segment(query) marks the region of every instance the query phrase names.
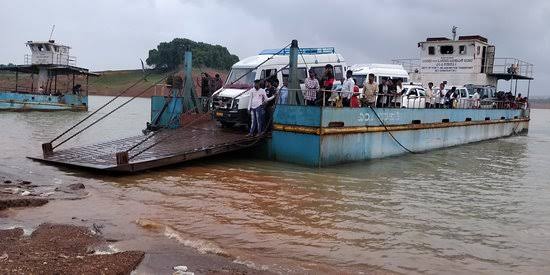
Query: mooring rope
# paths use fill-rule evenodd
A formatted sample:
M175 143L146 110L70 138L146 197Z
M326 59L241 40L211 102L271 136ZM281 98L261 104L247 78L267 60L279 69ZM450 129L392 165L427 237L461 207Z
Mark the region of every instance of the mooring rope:
M381 119L377 113L372 106L369 106L371 110L372 110L379 121L386 131L398 145L402 147L403 149L412 154L420 154L417 152L415 152L409 149L403 145L400 141L396 139L392 133Z

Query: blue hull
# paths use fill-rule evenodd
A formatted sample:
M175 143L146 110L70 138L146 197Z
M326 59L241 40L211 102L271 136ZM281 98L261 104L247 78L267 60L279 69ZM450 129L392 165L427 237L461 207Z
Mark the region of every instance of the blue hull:
M0 92L0 110L21 111L61 111L65 110L78 111L87 111L88 107L88 97L80 95L67 94L60 96L21 93L9 92Z
M511 109L417 109L377 108L373 111L369 108L325 108L305 106L278 105L274 115L274 128L271 140L268 144L268 155L275 160L311 166L325 166L392 156L408 153L407 149L416 152L424 151L503 137L527 131L529 123L529 110ZM384 125L380 121L376 115L377 113Z

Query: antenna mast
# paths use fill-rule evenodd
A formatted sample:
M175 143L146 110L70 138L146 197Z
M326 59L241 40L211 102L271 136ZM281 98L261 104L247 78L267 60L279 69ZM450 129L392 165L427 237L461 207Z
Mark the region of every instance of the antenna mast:
M453 40L456 40L457 28L459 27L453 26L452 29Z
M52 27L50 35L48 40L51 40L53 35L53 33L55 29L55 23Z

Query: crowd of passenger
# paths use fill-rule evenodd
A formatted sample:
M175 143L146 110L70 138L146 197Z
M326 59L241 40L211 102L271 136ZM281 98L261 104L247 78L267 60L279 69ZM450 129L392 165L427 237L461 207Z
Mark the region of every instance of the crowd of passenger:
M401 107L403 97L406 91L401 79L382 79L381 83L376 83L374 74L369 74L364 82L362 91L353 75L353 71L348 70L344 79L337 83L333 71L333 65L327 64L323 76L318 76L314 69L309 69L307 77L303 82L305 88L301 89L305 105L312 106L323 106L359 108L364 107ZM283 78L283 85L278 89L279 81L275 76L264 80L255 80L248 107L252 122L248 136L254 136L263 132L271 120L275 104L290 104L288 78ZM426 88L422 88L425 92L425 96L419 97L412 100L419 100L422 104L412 104L413 108L445 108L449 109L458 108L481 108L481 96L477 91L461 101L461 96L456 87L447 88L449 84L445 81L439 84L438 89L434 88L434 83L430 82ZM493 104L492 108L519 108L527 105L527 100L520 92L517 97L510 92L497 92L495 98L498 105Z
M337 84L334 75L332 66L327 64L323 76L318 76L314 69L309 69L307 78L304 80L303 97L306 105L313 106L350 107L352 108L367 107L402 107L402 100L405 93L404 85L401 79L384 78L377 84L375 74L369 74L362 84L362 92L352 70L347 70L345 78ZM449 87L446 80L438 85L438 89L434 88L434 83L430 82L426 88L422 87L425 95L411 99L411 105L415 108L481 108L482 96L474 88L474 93L463 98L456 87ZM527 104L527 98L521 96L521 92L516 98L511 92L498 92L494 98L494 108L518 108ZM283 86L283 92L278 95L278 104L288 104L287 86ZM409 86L421 87L410 82Z

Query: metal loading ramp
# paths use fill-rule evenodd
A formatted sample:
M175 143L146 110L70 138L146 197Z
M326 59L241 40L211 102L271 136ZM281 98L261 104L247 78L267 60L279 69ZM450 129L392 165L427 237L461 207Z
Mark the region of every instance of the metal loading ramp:
M145 136L141 135L90 145L59 150L48 155L37 157L28 157L34 160L62 166L69 166L107 171L124 172L136 172L184 162L205 157L243 149L256 145L263 138L259 137L246 137L242 131L221 128L212 120L197 123L188 127L171 130L164 130L143 142ZM117 164L117 153L127 150L129 158L128 164ZM138 146L130 150L136 143Z

